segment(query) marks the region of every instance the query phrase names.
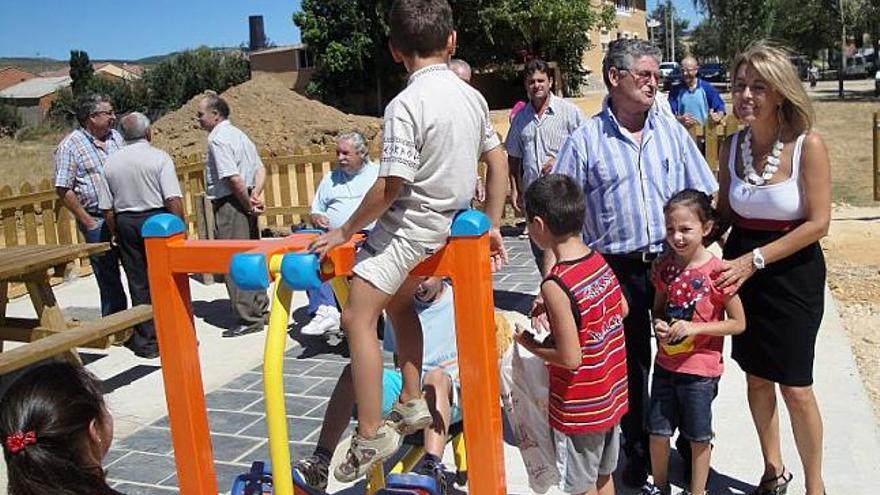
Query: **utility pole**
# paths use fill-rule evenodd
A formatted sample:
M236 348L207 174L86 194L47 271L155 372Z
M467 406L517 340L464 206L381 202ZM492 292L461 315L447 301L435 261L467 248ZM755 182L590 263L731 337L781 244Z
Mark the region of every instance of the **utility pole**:
M676 59L675 55L675 17L674 17L672 1L668 0L667 5L667 9L669 13L670 25L671 26L670 33L670 61L674 63Z
M844 0L838 0L839 9L840 11L841 33L841 55L838 73L838 87L839 99L844 100L844 73L846 65L846 30L844 10Z

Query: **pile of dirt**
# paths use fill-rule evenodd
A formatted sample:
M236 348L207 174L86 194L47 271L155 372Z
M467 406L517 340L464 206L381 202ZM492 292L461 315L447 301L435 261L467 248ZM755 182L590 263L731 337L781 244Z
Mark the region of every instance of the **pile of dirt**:
M270 76L258 76L242 84L231 88L220 95L230 104L230 120L250 137L261 151L266 151L271 155L285 154L298 146L333 144L337 135L354 130L361 131L370 141L379 134L381 120L373 117L346 114L334 108L296 93L279 80ZM162 117L152 127L154 144L174 156L187 156L204 153L206 148L206 132L200 129L196 120L197 105L202 96L196 96L179 109Z

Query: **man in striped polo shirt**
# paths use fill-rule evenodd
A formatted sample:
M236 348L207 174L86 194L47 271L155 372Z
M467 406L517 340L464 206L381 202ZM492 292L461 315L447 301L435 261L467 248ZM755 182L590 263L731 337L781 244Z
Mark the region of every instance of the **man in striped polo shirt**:
M523 76L529 102L513 119L506 140L509 170L514 186L514 200L518 208L522 206L524 192L535 179L549 172L552 168L560 148L567 137L585 121L584 117L580 109L571 103L554 95L551 90L554 82L550 68L547 63L539 59L533 59L526 64ZM543 252L534 242L530 241L533 253L540 272L544 274Z
M582 185L587 203L583 232L584 242L604 255L620 282L631 311L624 322L626 339L629 395L629 411L621 423L628 462L623 479L628 485L638 487L645 483L650 466L646 428L649 376L651 361L651 322L649 313L655 292L649 279L650 264L664 248L665 225L663 207L672 194L689 187L711 194L718 190L717 183L695 143L675 119L661 112L652 112L659 76L660 50L644 40L621 39L612 42L603 61L603 78L609 93L601 111L574 132L563 145L553 171L570 176Z

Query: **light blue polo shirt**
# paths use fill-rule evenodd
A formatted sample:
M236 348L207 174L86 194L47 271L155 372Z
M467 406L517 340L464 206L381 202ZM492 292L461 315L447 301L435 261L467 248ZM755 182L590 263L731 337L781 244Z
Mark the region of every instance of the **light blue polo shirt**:
M707 121L709 111L707 95L702 87L698 84L694 90L687 89L679 94L679 115L690 114L702 125Z
M377 180L379 169L378 165L366 159L360 171L353 175L349 175L338 167L323 178L318 187L312 205L311 213L317 213L325 215L328 219L330 228L335 229L343 225L360 205L365 195ZM365 228L371 229L375 222Z

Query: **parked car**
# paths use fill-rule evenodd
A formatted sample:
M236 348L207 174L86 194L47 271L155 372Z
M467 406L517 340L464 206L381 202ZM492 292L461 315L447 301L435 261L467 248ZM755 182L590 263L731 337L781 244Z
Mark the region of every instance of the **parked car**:
M664 77L662 83L662 87L663 91L670 91L673 87L678 85L682 83L682 75L680 67L676 66L668 75Z
M701 65L698 71L698 77L706 81L713 82L726 82L728 79L727 70L721 63L707 63L702 65Z
M844 77L853 78L863 78L869 75L867 63L863 56L858 54L846 58L846 65L844 71Z
M875 84L875 97L880 97L880 70L877 70L875 74L874 80Z
M672 71L679 68L679 64L676 62L661 62L659 66L659 70L660 72L661 78L665 78L670 75Z

